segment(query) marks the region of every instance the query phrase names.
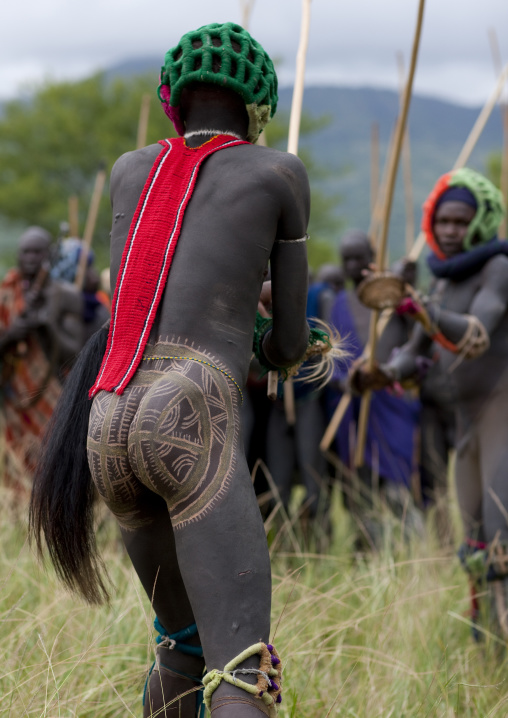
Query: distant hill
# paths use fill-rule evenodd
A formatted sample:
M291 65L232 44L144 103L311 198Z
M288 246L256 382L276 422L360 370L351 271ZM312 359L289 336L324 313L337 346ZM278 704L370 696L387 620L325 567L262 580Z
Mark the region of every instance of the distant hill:
M370 210L370 147L371 127L374 122L379 124L382 164L397 113L399 100L396 92L365 87L311 86L304 90L304 111L317 117L328 116L330 121L326 127L302 138L301 145L311 151L314 159L329 169L331 175L326 181L326 189L341 196L336 212L344 227L355 226L366 230L369 226ZM481 109L466 107L429 97L416 95L412 100L409 122L416 228L420 223L421 205L438 176L452 167ZM501 149L502 133L500 111L495 109L471 158L469 166L484 172L488 155ZM131 58L105 70L106 79L149 73L157 77L160 70L160 59L154 57ZM390 244L392 257L403 253L405 218L401 174L400 169L390 231ZM283 87L279 91L279 109L288 116L291 104L292 88ZM338 237L330 237L331 241L338 241Z
M326 181L329 185L344 198L337 210L348 225L367 229L369 224L370 204L370 140L372 123L379 124L382 163L397 114L399 98L395 92L370 88L308 87L304 95L304 109L315 116L328 115L331 121L327 127L302 140L302 146L308 146L315 158L336 173L335 177ZM422 204L438 176L452 167L481 109L465 107L424 96L413 96L409 120L416 227L419 226ZM502 127L499 110L495 109L467 165L484 172L488 155L501 149ZM390 245L401 252L404 245L405 212L403 203L402 174L400 168L390 234ZM290 87L280 90L280 108L289 112L292 93Z
M399 99L394 91L363 87L311 86L304 90L304 110L312 115L330 117L328 126L302 139L302 146L311 150L314 158L329 169L333 175L326 182L327 188L340 195L342 200L336 211L345 225L368 229L370 206L370 140L372 123L379 124L382 163L397 114ZM409 121L416 226L419 226L422 204L437 177L450 169L454 163L481 109L467 107L429 97L416 95L412 99ZM501 115L497 109L493 112L468 165L484 172L489 154L500 150L502 138ZM390 232L390 243L393 255L403 252L405 217L401 174L400 169ZM156 58L131 59L107 70L107 77L148 72L158 73L160 65ZM289 114L293 88L284 87L279 89L279 109Z

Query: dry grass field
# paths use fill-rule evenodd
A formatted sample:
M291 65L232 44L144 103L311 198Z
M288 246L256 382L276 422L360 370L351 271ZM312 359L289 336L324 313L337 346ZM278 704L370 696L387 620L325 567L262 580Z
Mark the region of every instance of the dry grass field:
M351 524L335 495L333 509L334 539L326 554L303 553L294 545L300 541L297 530L292 541L282 535L273 542L273 640L284 659L285 690L280 717L325 718L332 716L367 718L407 718L435 716L469 718L508 715L507 664L497 639L488 635L482 644L472 642L468 616L469 601L466 579L453 555L440 552L432 536L401 543L401 528L394 519L385 523L386 549L377 554L353 555ZM4 492L0 506L0 716L122 718L141 715L141 696L146 672L152 660L154 641L151 608L117 538L116 526L106 519L101 525L99 540L115 588L110 606L92 609L60 588L51 569L45 570L37 564L26 540L26 525L23 510L13 511Z

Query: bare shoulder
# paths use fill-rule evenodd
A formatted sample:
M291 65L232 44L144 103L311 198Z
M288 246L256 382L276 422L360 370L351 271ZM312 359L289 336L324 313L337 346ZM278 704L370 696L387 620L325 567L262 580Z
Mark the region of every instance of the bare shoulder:
M272 148L257 146L255 148L259 164L267 173L273 173L274 177L278 177L292 182L296 181L306 183L308 182L307 172L304 163L295 155Z
M271 148L259 147L250 147L251 151L253 170L266 189L273 197L277 197L283 206L289 211L294 211L294 204L298 205L307 217L307 222L310 205L310 191L309 182L305 165L297 156Z
M125 153L118 158L112 168L110 181L112 194L125 177L134 178L143 176L146 178L156 158L161 150L160 144L153 144L141 149L128 152Z
M483 276L483 283L489 283L496 280L506 282L508 282L508 256L504 254L498 254L491 258L485 265L482 272Z

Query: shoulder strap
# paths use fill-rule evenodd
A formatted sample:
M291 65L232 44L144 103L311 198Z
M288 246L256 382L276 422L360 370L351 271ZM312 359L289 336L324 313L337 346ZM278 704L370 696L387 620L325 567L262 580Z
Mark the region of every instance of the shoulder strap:
M188 148L182 138L161 141L162 149L151 170L140 197L131 225L123 253L112 304L112 315L107 347L97 379L89 393L90 399L100 390L112 391L121 394L136 371L152 327L178 241L185 211L194 189L201 164L210 154L225 148L248 143L226 135L219 135L197 148Z

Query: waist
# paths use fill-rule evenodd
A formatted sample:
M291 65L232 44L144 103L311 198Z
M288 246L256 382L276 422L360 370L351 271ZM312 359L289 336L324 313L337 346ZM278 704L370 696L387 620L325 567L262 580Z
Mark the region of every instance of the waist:
M243 393L239 383L232 374L224 362L215 358L206 352L184 345L165 342L158 342L154 344L147 344L139 368L151 366L155 366L160 369L162 363L174 361L191 361L196 362L215 370L224 375L236 388L240 396L241 402L243 404Z

